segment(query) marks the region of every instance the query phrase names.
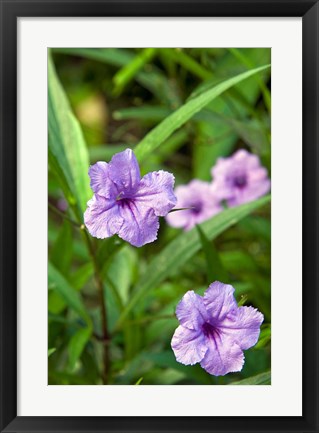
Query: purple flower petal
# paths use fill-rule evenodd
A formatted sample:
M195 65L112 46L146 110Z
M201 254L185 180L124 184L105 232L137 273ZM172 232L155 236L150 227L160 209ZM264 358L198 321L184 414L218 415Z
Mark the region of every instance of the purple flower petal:
M94 193L101 195L107 198L115 198L118 192L113 182L109 179L108 172L108 163L100 161L93 165L89 167L90 186Z
M93 236L101 239L109 237L113 235L119 231L123 223L123 219L119 213L117 202L95 194L92 199L88 203L88 207L84 214L84 221L89 233Z
M182 227L186 230L189 230L198 224L210 218L222 210L218 197L215 195L211 185L207 182L194 179L187 185L183 185L179 186L174 190L177 198L177 208L190 208L190 209L178 211L168 214L166 218L168 224L174 227Z
M151 172L145 175L141 180L139 184L138 189L135 194L134 197L136 201L142 202L154 210L155 215L160 216L165 216L176 204L177 200L173 191L174 183L174 176L170 173L161 170L156 172Z
M257 343L259 337L260 331L260 327L264 319L263 314L253 307L249 306L250 307L240 307L236 310L232 311L223 321L219 326L223 333L229 335L233 340L237 342L241 349L247 349L253 346Z
M198 330L192 330L179 326L175 331L172 340L171 345L175 355L177 361L185 365L192 365L196 363L201 361L205 355L207 351L207 347L205 345L205 338L203 334Z
M119 230L118 235L124 240L132 244L133 246L140 247L145 244L152 242L157 239L157 234L159 227L159 218L154 213L153 209L147 207L133 200L119 200L119 213L124 222Z
M133 193L136 189L139 183L140 179L140 172L138 163L136 157L131 149L126 149L125 151L115 154L108 165L109 172L108 174L110 179L117 185L119 192L124 191Z
M146 175L141 179L138 163L132 150L128 149L113 156L111 163L99 162L90 167L89 173L91 181L90 185L96 195L88 203L88 207L84 216L85 223L91 235L100 238L109 237L116 233L122 238L135 246L139 247L156 239L159 226L159 216L164 216L176 205L176 198L173 191L174 181L173 175L164 171L153 172Z
M266 194L270 189L270 181L267 175L267 170L261 166L258 156L250 153L245 150L241 149L228 158L219 158L212 170L213 181L212 188L216 196L221 200L226 200L227 204L231 207L252 201Z
M210 317L214 319L214 321L218 322L222 320L232 310L237 308L237 304L233 294L235 289L230 285L224 284L220 282L216 281L209 286L209 288L205 291L204 298L204 303Z
M198 295L193 291L188 291L183 297L177 306L176 311L176 315L181 325L191 330L200 329L203 324L208 320L208 317L202 297Z
M243 350L253 346L258 340L261 324L264 316L252 307L238 307L233 295L234 287L216 281L210 285L203 298L192 291L186 293L177 307L176 312L180 325L175 332L172 341L172 345L177 361L187 364L192 364L199 361L201 365L208 373L218 376L241 370L244 363L244 357Z
M242 164L240 165L246 166L244 167L249 170L260 167L260 162L258 156L254 154L249 153L247 150L243 149L239 149L238 151L234 153L233 158L235 162Z
M208 349L204 357L200 363L203 368L209 373L216 376L221 376L231 372L241 371L244 363L244 355L239 345L228 336L216 332L213 337L206 338L206 345Z
M227 201L229 207L234 207L238 205L252 201L264 195L269 192L270 188L270 179L265 179L253 185L248 189L248 188L242 191L238 191L227 196L229 197Z

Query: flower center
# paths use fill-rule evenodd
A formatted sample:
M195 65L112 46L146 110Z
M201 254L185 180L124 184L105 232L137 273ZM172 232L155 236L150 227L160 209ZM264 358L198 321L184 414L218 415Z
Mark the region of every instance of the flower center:
M235 177L233 181L234 186L241 189L245 187L247 183L247 179L245 175L239 175Z
M196 203L192 203L191 208L191 212L196 215L200 213L202 211L202 207L203 207L202 203L198 202Z
M207 322L205 322L202 326L202 330L205 336L209 338L211 337L213 338L217 335L219 335L219 331L218 331L217 327L214 326Z

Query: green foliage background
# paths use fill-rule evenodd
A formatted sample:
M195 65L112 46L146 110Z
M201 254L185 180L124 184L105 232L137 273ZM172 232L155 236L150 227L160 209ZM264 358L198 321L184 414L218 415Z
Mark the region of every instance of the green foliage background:
M92 195L89 185L88 166L98 160L109 161L114 154L129 147L134 150L140 163L142 175L150 171L164 169L175 174L176 185L187 183L194 178L210 181L210 170L218 157L230 155L239 148L245 148L259 155L263 164L271 174L270 119L270 49L154 49L53 49L49 54L48 81L49 185L49 212L48 227L49 249L48 282L48 384L242 384L270 384L270 325L271 321L270 294L270 196L238 207L226 210L187 233L171 228L162 219L158 240L141 248L135 248L116 237L104 240L92 239L82 225L86 202ZM209 375L199 365L187 366L177 363L170 347L170 341L178 322L174 315L175 307L187 290L194 290L201 295L214 279L233 284L237 301L259 308L265 317L259 341L255 347L245 352L246 361L242 372L217 378ZM101 312L101 301L106 308L108 336L103 335L103 316Z

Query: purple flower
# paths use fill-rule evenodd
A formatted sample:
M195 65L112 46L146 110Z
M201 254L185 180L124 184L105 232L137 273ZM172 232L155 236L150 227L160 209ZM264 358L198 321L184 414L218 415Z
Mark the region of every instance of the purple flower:
M222 200L226 200L228 206L233 207L248 202L252 201L266 194L270 189L270 181L267 175L267 170L261 166L258 156L251 154L242 148L236 152L229 158L219 158L212 170L213 181L212 188L215 194Z
M168 224L174 227L182 227L186 230L189 230L199 223L203 222L222 210L222 208L213 192L210 184L200 180L193 180L188 184L179 186L174 190L177 198L177 208L190 208L192 209L183 210L170 213L166 217Z
M238 307L234 295L234 287L216 281L209 286L203 297L196 294L192 291L188 291L183 297L176 309L176 315L180 323L173 336L171 344L177 361L186 365L192 365L199 362L202 367L209 373L216 376L224 375L230 372L240 371L244 363L244 356L243 351L255 345L259 339L260 326L263 321L263 316L258 310L251 307Z
M115 155L109 163L103 162L98 162L90 167L89 174L91 180L90 185L94 193L93 197L88 203L88 207L84 215L84 222L91 235L98 238L106 238L116 234L133 245L139 247L156 239L159 226L159 216L164 216L176 205L176 198L173 191L174 181L174 175L164 171L151 172L141 178L138 162L132 150L128 149Z

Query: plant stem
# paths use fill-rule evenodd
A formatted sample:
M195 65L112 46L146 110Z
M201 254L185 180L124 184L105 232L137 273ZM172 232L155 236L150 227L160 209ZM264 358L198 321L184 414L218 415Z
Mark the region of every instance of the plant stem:
M92 243L86 230L82 230L83 235L85 239L94 267L94 276L96 285L98 289L100 308L101 308L102 330L102 336L100 340L103 345L103 365L102 376L103 384L107 384L109 379L110 361L109 352L110 336L108 332L107 319L107 313L105 303L103 283L100 273L99 265L97 261L94 249Z

